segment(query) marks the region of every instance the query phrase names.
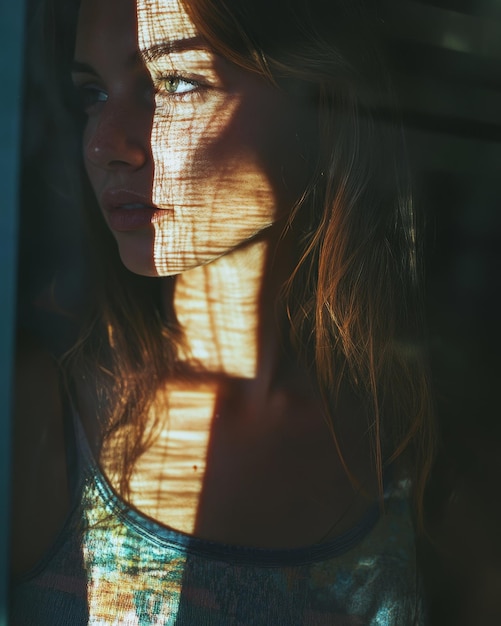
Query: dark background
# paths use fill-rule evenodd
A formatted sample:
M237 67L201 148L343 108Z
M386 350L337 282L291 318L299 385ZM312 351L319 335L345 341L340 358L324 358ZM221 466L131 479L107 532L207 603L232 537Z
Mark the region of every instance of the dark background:
M428 323L441 443L428 498L428 540L423 540L420 555L424 563L433 625L501 625L501 429L500 392L501 298L501 3L497 0L448 0L424 1L393 0L384 2L389 54L404 115L419 210L425 212L428 224L426 254Z

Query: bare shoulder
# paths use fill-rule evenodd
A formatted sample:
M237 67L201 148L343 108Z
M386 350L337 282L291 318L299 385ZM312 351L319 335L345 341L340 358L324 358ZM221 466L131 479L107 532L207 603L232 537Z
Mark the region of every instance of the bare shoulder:
M12 530L11 548L12 552L12 569L14 574L22 573L35 565L52 543L63 523L69 507L63 421L63 408L57 366L53 357L28 334L19 334L17 345L15 372L13 431Z

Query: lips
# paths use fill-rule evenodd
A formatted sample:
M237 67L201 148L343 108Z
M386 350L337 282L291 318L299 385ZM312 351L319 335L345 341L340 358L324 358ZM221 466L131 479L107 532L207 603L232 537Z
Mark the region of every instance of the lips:
M112 230L119 232L128 232L143 229L148 227L166 211L152 204L150 199L142 195L132 191L120 189L111 189L104 192L101 197L101 205L104 211L108 224Z

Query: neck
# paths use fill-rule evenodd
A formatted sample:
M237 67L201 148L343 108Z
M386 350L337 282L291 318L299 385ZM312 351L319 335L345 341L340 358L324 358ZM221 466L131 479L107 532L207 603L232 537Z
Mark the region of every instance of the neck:
M276 296L280 288L282 277L270 268L270 251L274 251L269 240L254 241L219 258L207 265L195 268L177 277L174 294L174 310L184 332L185 348L180 358L196 370L228 377L255 379L267 374L272 376L280 361L279 336L275 308Z

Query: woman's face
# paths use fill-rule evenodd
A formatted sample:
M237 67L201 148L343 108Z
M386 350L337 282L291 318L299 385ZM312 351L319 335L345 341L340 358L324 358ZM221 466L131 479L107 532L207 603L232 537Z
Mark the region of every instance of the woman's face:
M303 133L304 113L290 98L259 76L246 72L213 53L203 42L179 0L82 0L75 51L74 78L87 118L83 138L85 167L104 217L116 239L123 262L131 271L145 275L172 275L211 261L254 239L287 214L304 187L306 166L297 137Z

